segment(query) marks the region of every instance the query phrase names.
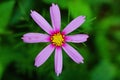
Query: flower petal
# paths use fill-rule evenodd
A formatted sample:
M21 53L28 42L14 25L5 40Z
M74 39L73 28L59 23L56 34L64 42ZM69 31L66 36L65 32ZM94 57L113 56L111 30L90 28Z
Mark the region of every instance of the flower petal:
M65 45L62 47L66 53L67 53L70 58L71 56L71 59L77 63L83 63L83 58L74 48L67 44L63 44Z
M60 48L56 48L55 53L55 71L57 75L58 77L59 75L62 71L62 49Z
M67 34L73 31L79 27L85 20L85 18L84 20L85 16L80 16L76 18L72 21L64 28L63 33L66 34Z
M49 45L42 50L37 56L35 60L35 66L38 67L40 66L47 60L54 50L54 48L51 44Z
M28 34L24 34L22 38L25 43L32 43L45 42L49 42L49 35L45 34L37 33L26 33Z
M50 13L52 24L53 27L55 31L58 30L56 31L60 31L61 21L60 9L59 9L58 5L52 4L52 6L50 8Z
M66 42L70 42L79 43L87 41L87 38L90 37L86 34L75 34L77 35L72 35L66 36Z
M34 21L45 31L50 34L51 34L52 29L53 30L51 26L49 24L40 14L35 11L31 11L31 14L30 14Z

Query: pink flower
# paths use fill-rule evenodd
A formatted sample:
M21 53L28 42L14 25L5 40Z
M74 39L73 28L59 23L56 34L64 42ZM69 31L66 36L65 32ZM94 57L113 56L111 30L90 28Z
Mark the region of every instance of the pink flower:
M49 24L42 16L35 11L31 11L31 14L30 14L33 19L44 31L48 33L49 34L35 33L30 33L24 34L22 38L25 43L34 43L45 42L49 42L50 44L46 47L39 53L35 59L35 66L39 67L40 66L47 60L54 50L55 50L55 71L57 75L58 76L62 71L62 66L63 62L62 55L62 47L63 49L71 59L77 63L83 63L83 58L79 53L78 51L77 51L66 42L81 43L87 41L88 35L84 34L68 35L68 34L78 28L85 20L85 16L79 16L72 21L61 31L60 30L61 22L61 18L60 11L58 5L52 4L52 6L50 8L50 13L52 24L52 28Z

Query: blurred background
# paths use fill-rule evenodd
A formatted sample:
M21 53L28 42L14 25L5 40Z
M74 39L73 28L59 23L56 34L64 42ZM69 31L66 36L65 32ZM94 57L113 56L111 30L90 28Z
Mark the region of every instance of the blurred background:
M0 0L0 80L75 80L120 80L120 6L120 0L66 0ZM47 61L41 66L37 68L34 65L34 60L37 55L47 44L47 43L28 44L23 42L21 39L22 35L29 32L36 32L45 33L32 19L30 16L30 10L35 10L38 12L51 24L50 16L49 12L49 8L51 5L51 3L55 3L59 5L61 11L62 23L61 25L62 29L72 20L78 16L82 15L86 16L86 20L84 24L79 28L73 32L71 33L73 34L80 33L84 33L89 35L90 36L87 42L79 44L70 44L75 47L74 48L80 52L80 53L84 58L84 64L77 64L70 59L66 54L63 50L63 63L64 61L62 74L58 77L56 75L54 71L54 52Z

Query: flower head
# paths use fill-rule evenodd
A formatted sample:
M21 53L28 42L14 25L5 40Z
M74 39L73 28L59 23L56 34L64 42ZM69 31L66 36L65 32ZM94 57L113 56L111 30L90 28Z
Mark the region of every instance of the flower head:
M39 53L35 59L35 66L39 67L40 66L47 60L54 50L55 50L55 71L57 75L58 76L62 71L62 63L63 65L62 56L62 49L64 50L71 59L77 63L83 63L83 58L79 53L79 52L75 50L72 46L71 46L66 42L81 43L87 41L88 35L84 34L68 35L70 33L76 29L83 23L84 23L85 19L85 16L79 16L69 23L62 31L60 30L61 24L61 20L60 11L58 5L52 4L52 6L50 8L50 13L52 24L52 28L49 24L42 16L35 11L31 11L31 14L30 14L33 19L44 31L48 33L49 34L35 33L30 33L24 34L22 38L24 42L29 43L34 43L45 42L49 42L50 44L46 47Z

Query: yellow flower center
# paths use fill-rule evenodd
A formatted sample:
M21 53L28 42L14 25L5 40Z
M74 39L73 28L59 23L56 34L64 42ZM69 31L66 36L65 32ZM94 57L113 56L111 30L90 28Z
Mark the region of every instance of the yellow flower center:
M62 45L64 42L64 34L63 36L60 32L58 33L57 33L51 36L51 42L54 44L52 45L58 46L62 46Z

